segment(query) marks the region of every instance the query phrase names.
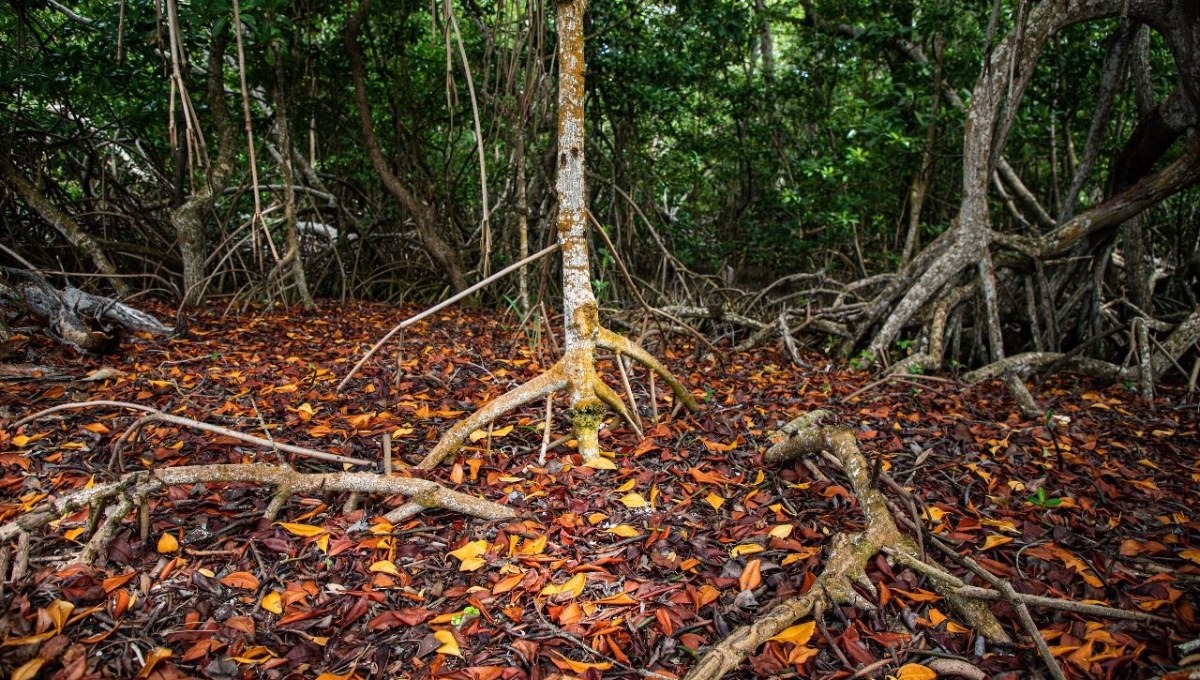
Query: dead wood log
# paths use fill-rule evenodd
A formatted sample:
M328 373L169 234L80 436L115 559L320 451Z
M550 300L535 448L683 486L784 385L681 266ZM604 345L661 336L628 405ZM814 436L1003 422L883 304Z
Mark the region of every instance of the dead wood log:
M91 294L70 286L60 290L53 288L39 273L2 267L2 272L27 279L21 286L10 286L0 281L0 297L25 306L42 322L51 336L80 350L95 354L105 354L116 350L124 333L129 332L156 335L173 335L175 331L152 316L114 299Z

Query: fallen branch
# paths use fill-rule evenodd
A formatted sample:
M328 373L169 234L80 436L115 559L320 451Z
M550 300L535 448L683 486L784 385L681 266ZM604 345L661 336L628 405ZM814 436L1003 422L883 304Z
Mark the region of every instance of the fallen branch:
M409 497L422 508L441 508L489 520L514 519L518 514L509 507L466 494L450 490L433 481L408 477L386 477L370 473L301 473L285 465L260 464L242 464L184 466L128 473L116 481L79 490L47 501L0 527L0 545L7 545L14 540L27 547L29 534L69 514L90 506L93 517L106 508L104 520L77 558L76 562L93 563L102 556L107 545L131 511L144 505L150 495L166 487L202 483L249 483L274 487L277 499L305 493L323 494L333 492L371 493ZM14 576L25 571L28 561L28 548L19 548L11 567ZM274 519L270 511L280 509L283 504L274 499L268 509L268 517Z
M276 442L223 427L204 423L188 418L168 414L153 408L129 402L99 400L84 402L74 402L55 406L25 417L15 423L13 429L17 428L59 411L87 408L98 406L113 406L142 411L150 414L135 422L115 440L113 447L113 459L118 460L124 446L140 428L152 422L166 422L230 437L265 448L326 461L365 466L372 466L376 463L364 459L328 453L313 449Z

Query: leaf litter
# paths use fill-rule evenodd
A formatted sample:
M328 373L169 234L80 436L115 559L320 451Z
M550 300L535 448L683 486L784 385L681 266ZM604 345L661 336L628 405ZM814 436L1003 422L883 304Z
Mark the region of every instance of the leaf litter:
M1049 409L1044 420L1022 420L1000 385L947 389L944 383L885 382L858 394L873 376L815 355L801 368L773 349L703 360L689 338L677 337L649 348L683 374L706 409L671 420L672 395L659 391L654 423L645 372L631 375L646 436L641 440L614 417L600 436L613 470L586 468L567 440L538 461L545 422L544 406L524 408L473 434L453 463L431 473L440 483L510 506L521 514L515 522L487 522L439 509L393 525L381 517L405 499L366 498L351 510L344 495L290 497L275 522L265 519L271 493L244 483L174 486L152 499L147 541L131 512L97 567L71 563L90 530L87 509L68 515L33 536L29 572L5 586L0 605L0 673L11 678L341 678L400 677L481 680L570 677L682 676L706 648L783 600L812 588L831 535L863 526L856 501L836 475L827 479L800 462L764 467L761 457L776 430L801 412L828 408L856 432L861 448L922 502L921 517L934 533L1022 592L1158 613L1177 625L1105 620L1033 608L1035 622L1069 677L1185 677L1189 661L1174 647L1196 637L1200 568L1200 440L1196 407L1180 387L1165 385L1153 405L1117 385L1068 376L1047 380L1037 393ZM471 310L446 310L409 330L401 350L368 366L342 395L333 390L344 371L404 312L375 304L325 305L314 314L276 309L252 316L207 317L193 340L137 344L101 363L36 338L16 338L31 361L82 376L103 367L120 374L100 382L11 382L0 385L0 520L10 522L45 498L114 478L111 445L137 417L110 407L63 412L12 431L11 424L29 413L69 401L126 400L271 439L368 460L381 460L381 438L390 435L397 470L418 461L453 421L553 364L552 348L507 317ZM1028 677L1039 663L1027 640L1010 647L984 645L919 574L879 558L867 572L879 591L878 613L843 607L820 628L802 621L761 646L736 672L742 676L838 677L875 663L883 676L928 678L937 660L955 656L995 678ZM338 465L260 449L217 435L160 423L144 428L122 462L126 470L212 463L288 463L306 471L337 471ZM1000 602L991 608L1019 641L1021 630L1012 607ZM556 437L570 431L560 402L549 427Z

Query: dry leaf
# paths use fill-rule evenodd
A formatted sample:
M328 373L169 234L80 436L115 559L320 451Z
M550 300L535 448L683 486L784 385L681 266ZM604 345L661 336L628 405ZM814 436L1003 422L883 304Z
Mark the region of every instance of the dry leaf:
M322 527L300 523L278 522L277 525L282 527L291 534L302 537L310 537L322 534L327 533L326 529Z
M35 678L40 668L48 660L41 657L35 657L21 666L12 671L10 676L10 680L31 680Z
M622 504L631 509L644 508L648 506L648 504L644 497L641 494L634 492L627 494L620 499L619 499Z
M265 595L259 605L265 610L278 615L283 612L281 594L275 590Z
M932 680L938 677L936 672L922 665L914 663L910 663L901 667L894 676L895 680Z
M811 621L806 623L795 625L787 628L776 635L770 638L770 640L782 642L786 642L798 645L804 645L810 640L815 630L815 621Z
M606 532L611 533L624 538L632 538L641 535L641 532L629 525L621 524L605 530Z
M157 543L157 551L161 554L167 554L177 552L180 546L177 539L171 533L163 533Z
M220 579L220 583L232 588L236 588L250 590L256 590L259 586L259 580L252 573L242 571L233 572Z
M548 596L554 596L566 593L570 594L572 598L579 596L584 588L587 581L584 573L578 573L566 582L560 585L551 584L544 587L541 592L541 595Z
M440 654L447 654L462 657L458 643L452 632L448 630L439 630L434 632L434 637L442 644L435 651Z

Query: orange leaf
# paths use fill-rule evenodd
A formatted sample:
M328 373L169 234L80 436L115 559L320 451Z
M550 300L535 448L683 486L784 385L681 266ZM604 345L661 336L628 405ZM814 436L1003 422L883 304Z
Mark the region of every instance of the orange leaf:
M753 590L757 589L761 582L761 562L757 559L753 559L748 562L739 577L739 586L742 591Z
M259 580L252 573L242 571L233 572L220 579L220 583L229 587L250 590L256 590L259 586Z
M277 524L293 535L304 537L311 537L327 533L326 529L322 527L300 523L278 522Z
M145 663L139 672L136 677L140 679L148 677L158 663L163 660L171 658L175 655L170 649L160 647L155 649L145 656Z
M41 657L35 657L18 668L12 671L10 678L12 680L31 680L35 678L40 668L48 660Z
M102 582L102 589L107 593L111 593L124 585L140 572L135 571L131 571L124 574L104 579Z
M810 640L815 630L815 621L811 621L806 623L795 625L787 628L769 639L772 641L786 642L798 645L804 645Z
M157 551L161 554L165 554L177 552L179 549L179 544L177 539L170 533L163 533L157 543Z
M492 591L493 595L498 595L512 590L521 583L525 576L524 571L511 575L501 580L494 585Z
M901 667L894 676L896 680L932 680L939 676L936 672L922 665L914 663L910 663Z
M602 671L610 669L613 665L612 662L589 663L572 660L555 651L551 657L551 661L562 670L570 670L577 674L582 674L592 668Z

